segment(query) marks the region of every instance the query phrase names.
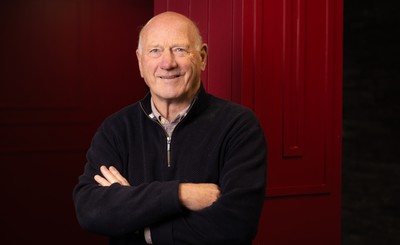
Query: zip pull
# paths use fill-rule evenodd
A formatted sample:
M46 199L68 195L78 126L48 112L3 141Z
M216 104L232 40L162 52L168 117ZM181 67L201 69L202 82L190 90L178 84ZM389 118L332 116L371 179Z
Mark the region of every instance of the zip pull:
M171 137L167 137L167 166L169 167L171 166L170 159L170 154L171 148L170 150L171 146Z

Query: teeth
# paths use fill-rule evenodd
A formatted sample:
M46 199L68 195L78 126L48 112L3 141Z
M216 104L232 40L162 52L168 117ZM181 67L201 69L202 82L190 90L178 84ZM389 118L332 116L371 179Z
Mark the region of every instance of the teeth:
M171 79L179 77L181 75L174 75L172 76L159 76L159 78L166 79Z

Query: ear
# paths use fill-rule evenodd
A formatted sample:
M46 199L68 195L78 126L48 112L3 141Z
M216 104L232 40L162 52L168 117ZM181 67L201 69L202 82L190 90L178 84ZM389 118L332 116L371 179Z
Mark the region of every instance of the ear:
M138 62L138 64L140 72L141 77L143 78L142 66L141 57L142 54L140 53L138 49L136 49L136 55Z
M200 49L201 65L202 63L201 67L201 70L204 71L206 67L208 51L208 47L207 44L203 43L201 49Z

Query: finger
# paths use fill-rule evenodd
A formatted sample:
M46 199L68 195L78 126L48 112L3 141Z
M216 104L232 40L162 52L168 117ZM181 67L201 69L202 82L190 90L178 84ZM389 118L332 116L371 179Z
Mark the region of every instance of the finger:
M109 171L117 178L119 183L122 185L126 186L130 186L130 183L126 180L127 179L120 174L120 173L115 167L111 166L110 165Z
M112 184L104 178L99 175L95 175L94 178L95 181L101 186L109 186Z
M119 182L118 180L114 175L110 170L109 172L109 170L106 166L101 166L100 170L105 179L112 184L116 182L120 183Z

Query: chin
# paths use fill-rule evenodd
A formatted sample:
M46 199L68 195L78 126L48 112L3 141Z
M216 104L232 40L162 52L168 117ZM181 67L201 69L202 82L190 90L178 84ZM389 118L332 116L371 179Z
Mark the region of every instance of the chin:
M179 98L180 96L179 94L173 93L158 93L157 96L158 97L163 100L175 100Z

